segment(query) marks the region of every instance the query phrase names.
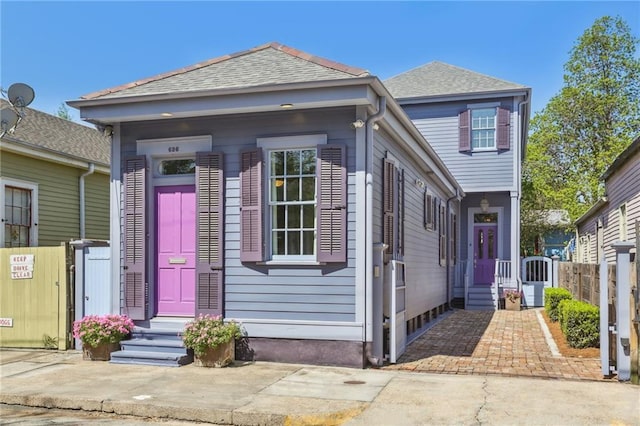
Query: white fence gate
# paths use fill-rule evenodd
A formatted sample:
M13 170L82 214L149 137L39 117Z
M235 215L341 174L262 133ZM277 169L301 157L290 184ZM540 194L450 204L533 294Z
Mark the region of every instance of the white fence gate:
M553 287L553 276L552 259L547 257L537 256L522 259L521 273L522 281L523 302L526 307L540 307L544 306L544 288Z

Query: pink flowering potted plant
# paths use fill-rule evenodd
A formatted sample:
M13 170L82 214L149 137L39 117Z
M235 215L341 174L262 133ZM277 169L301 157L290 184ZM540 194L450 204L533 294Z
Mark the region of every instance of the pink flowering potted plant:
M120 341L127 337L133 331L134 323L130 318L124 315L111 314L107 315L89 315L84 317L80 320L74 322L73 327L73 336L82 342L83 352L83 359L92 360L110 360L110 353L120 349Z
M505 310L511 310L520 311L521 305L522 293L520 290L512 289L504 289L503 293L505 300Z
M185 347L189 349L193 350L195 363L197 366L210 367L224 367L233 362L235 358L235 341L243 336L243 330L241 325L234 321L225 322L221 316L200 315L185 325L184 331L180 333Z

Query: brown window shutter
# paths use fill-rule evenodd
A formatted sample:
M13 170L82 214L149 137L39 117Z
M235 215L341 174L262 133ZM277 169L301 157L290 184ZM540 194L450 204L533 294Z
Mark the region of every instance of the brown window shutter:
M148 318L148 286L146 280L146 236L145 207L146 179L146 156L135 156L125 158L123 182L124 186L124 282L125 314L135 320L144 320Z
M470 110L467 109L459 114L459 152L466 152L471 151L470 123Z
M497 130L496 134L497 142L497 150L510 150L510 112L507 108L497 107Z
M224 229L224 194L223 153L196 153L197 229L197 259L196 272L197 276L196 307L196 314L223 315L222 304L223 292L222 283L224 259L223 235Z
M262 150L259 148L256 149L241 151L240 190L240 260L244 262L255 262L264 260L263 254L262 203Z
M346 226L347 220L347 180L345 147L338 145L318 145L317 150L317 211L317 234L316 243L317 261L322 262L347 262L347 230Z
M389 261L389 256L394 253L394 215L395 217L394 204L395 178L395 167L394 162L385 158L383 161L383 243L387 245L385 252L385 261Z

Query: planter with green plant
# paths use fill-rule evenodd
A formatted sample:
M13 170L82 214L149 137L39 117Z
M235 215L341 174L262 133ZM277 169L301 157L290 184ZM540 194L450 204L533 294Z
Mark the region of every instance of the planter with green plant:
M195 363L197 365L207 367L223 367L233 362L235 358L235 341L243 336L243 330L241 325L233 321L225 322L221 316L204 315L200 315L185 325L184 331L180 333L185 347L193 350Z

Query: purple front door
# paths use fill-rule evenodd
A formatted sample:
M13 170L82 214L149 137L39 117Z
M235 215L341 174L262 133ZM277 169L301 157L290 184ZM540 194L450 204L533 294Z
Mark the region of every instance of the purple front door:
M185 186L155 187L156 211L156 252L157 316L193 316L195 312L195 296L196 206L195 186L191 185Z
M497 224L477 225L474 226L474 239L473 243L474 261L474 284L492 284L495 270L495 260L497 256Z

